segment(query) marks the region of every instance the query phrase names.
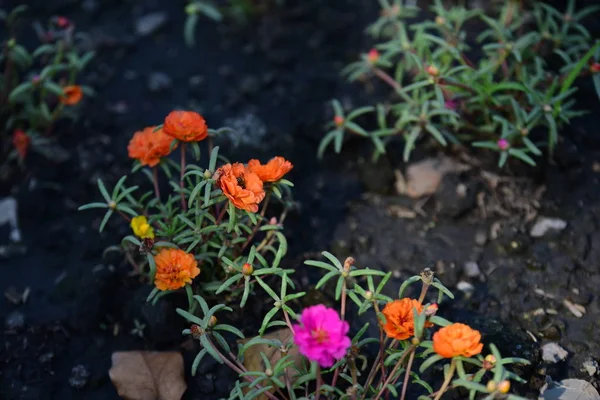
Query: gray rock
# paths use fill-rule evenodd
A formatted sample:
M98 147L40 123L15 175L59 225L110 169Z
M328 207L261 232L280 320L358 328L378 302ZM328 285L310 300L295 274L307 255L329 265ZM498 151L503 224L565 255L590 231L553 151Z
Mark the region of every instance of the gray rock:
M24 327L25 323L25 319L24 315L20 312L16 310L7 315L7 316L5 320L5 327L9 330L13 331L22 329Z
M541 390L539 400L600 400L600 395L591 383L580 379L566 379L560 382L548 382Z
M481 272L478 263L473 261L469 261L465 263L464 268L465 275L471 278L473 278L477 277L481 275Z
M6 197L0 201L0 225L9 224L10 228L10 240L14 242L21 242L21 233L18 226L17 209L17 202L15 198L11 197Z
M88 369L83 365L78 365L73 368L71 374L69 378L69 385L74 388L79 389L84 388L87 383L91 375Z
M536 221L532 227L530 231L530 236L537 238L541 237L552 231L557 232L564 230L567 226L567 222L559 218L539 217Z
M153 72L148 76L148 80L147 85L149 90L155 93L164 91L169 90L172 86L172 80L167 74L160 72Z
M488 239L487 237L487 233L484 231L477 231L477 232L474 239L477 246L482 247L485 245Z
M459 281L456 286L457 289L465 293L465 294L469 294L473 292L474 291L474 287L471 283L464 281Z
M147 36L154 33L160 29L167 21L168 17L167 13L163 12L155 12L153 13L147 14L137 19L135 25L136 34L140 36Z
M599 365L597 361L592 359L587 359L582 365L582 371L583 371L587 372L590 376L594 376L598 373L600 369Z
M541 349L542 349L542 358L545 362L552 363L557 363L564 360L568 356L568 352L556 343L551 342L543 345Z

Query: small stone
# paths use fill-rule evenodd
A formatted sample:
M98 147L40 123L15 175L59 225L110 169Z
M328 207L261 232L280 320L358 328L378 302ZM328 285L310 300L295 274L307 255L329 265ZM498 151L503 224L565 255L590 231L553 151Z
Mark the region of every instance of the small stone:
M565 229L567 225L567 222L561 219L557 218L539 217L533 226L530 231L530 236L538 238L543 236L547 233L551 231L561 231Z
M486 244L488 237L487 239L487 235L485 231L477 231L475 235L474 241L477 246L482 247Z
M5 320L5 327L9 330L14 331L19 330L23 328L25 324L25 319L24 315L20 312L16 310L7 315L7 316Z
M21 233L18 226L17 207L17 202L15 198L11 197L6 197L0 201L0 225L9 224L10 228L10 240L14 242L21 242Z
M79 389L83 388L87 383L91 374L87 368L83 365L78 365L73 367L69 381L70 386L74 388Z
M139 18L136 22L136 33L140 36L146 36L156 32L167 22L168 18L167 14L164 12L156 12L147 14Z
M569 353L564 349L556 343L552 342L542 345L542 357L545 362L550 363L556 363L565 360Z
M49 352L41 355L40 355L38 359L41 364L46 363L50 361L54 358L54 354L53 352Z
M473 292L474 291L474 287L471 283L464 281L459 281L456 286L457 289L465 293L469 294Z
M590 376L594 376L598 373L600 368L598 363L596 360L590 359L589 359L582 364L582 371L583 371L587 372Z
M172 80L167 74L160 72L154 72L149 75L148 80L148 88L151 92L156 93L166 91L172 87Z
M566 379L559 382L549 382L541 389L541 393L538 400L600 400L600 395L591 383L580 379Z
M469 261L465 263L464 267L464 271L467 276L471 278L474 278L480 276L481 272L477 262L471 261Z

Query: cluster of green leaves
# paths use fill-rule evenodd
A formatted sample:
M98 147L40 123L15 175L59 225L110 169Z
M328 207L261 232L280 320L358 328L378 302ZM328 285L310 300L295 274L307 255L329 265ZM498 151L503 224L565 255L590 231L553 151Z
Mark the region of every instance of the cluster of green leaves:
M82 205L79 210L106 209L98 230L103 231L111 216L118 215L128 220L138 216L146 216L149 225L153 227L156 241L150 245L134 235L124 237L120 247L126 254L128 260L133 260L138 272L146 275L149 281L153 283L156 270L154 256L160 248L177 248L194 255L198 261L202 271L192 284L185 287L192 308L192 297L197 293L234 297L241 296L241 304L245 304L256 282L264 284L260 277L281 273L278 267L287 250L287 242L282 230L282 223L288 210L293 204L291 193L292 182L282 179L274 184L264 184L266 196L260 213L254 213L236 208L227 198L216 184L214 176L220 163L228 163L227 159L219 154L219 146L212 148L205 167L201 167L201 149L199 143L186 143L187 148L194 155L195 163L186 164L182 173L181 164L164 157L154 169L144 168L136 161L131 173L140 172L145 175L154 190L142 190L139 185L126 186L127 176L123 176L110 192L100 179L97 184L104 201ZM284 206L278 218L267 218L268 205L273 205L276 200ZM155 302L174 291L154 289L147 300ZM242 267L246 263L253 265L253 281L244 273ZM168 180L168 193L160 190L160 176ZM212 139L224 132L226 128L208 131ZM180 185L181 175L185 184L182 191ZM182 207L182 197L186 206Z
M194 295L189 302L199 304L201 309L192 305L188 311L177 310L193 327L182 332L199 340L201 346L193 365L193 375L204 356L210 355L220 363L226 363L239 373L240 379L232 389L229 399L250 400L269 393L269 398L299 400L318 398L316 388L328 398L343 399L379 399L390 394L398 398L403 382L400 378L406 374L410 377L410 383L420 385L430 396L420 396L419 400L431 399L435 393L431 384L421 378L421 373L444 359L433 351L431 324L443 327L452 323L428 311L430 304L425 304L421 313L414 310L414 338L401 341L387 339L382 329L385 318L379 309L394 299L383 293L392 274L368 268L357 268L350 257L343 263L332 254L323 251L324 260L307 260L305 264L325 271L315 288L320 290L331 289L336 301L340 301L342 318L345 314L346 300L350 299L360 315L370 309L374 310L374 321L365 323L353 336L348 354L329 369L320 370L316 364L303 359L299 362L294 352L292 320L297 318L305 292L295 292L295 285L290 276L294 271L271 265L267 268L275 281L266 282L260 268L244 278L257 286L274 301L272 309L266 313L256 336L248 337L247 329L230 325L211 325L216 323L215 313L231 310L218 302L212 309L201 295ZM498 384L506 380L524 381L513 373L507 370L506 366L513 363L528 364L527 360L515 358L503 358L494 345L490 343L489 348L496 361L490 365L481 355L472 358L456 357L451 361L452 377L456 371L453 387L464 387L470 392L469 400L482 393L486 399L503 398L511 400L524 400L518 396L499 392ZM397 298L401 298L410 285L421 283L423 298L429 287L438 291L438 304L446 297L453 299L453 295L428 269L419 275L408 278L399 289ZM244 359L256 344L272 349L267 353L260 351L261 365L256 370L246 369ZM415 372L405 362L412 352L412 356L424 360ZM366 357L369 344L380 347L380 352L374 362ZM238 340L237 353L219 330L231 333ZM371 324L378 327L379 337L369 336ZM325 374L335 376L330 384L324 383ZM278 328L273 334L264 335L270 328ZM230 286L231 282L224 282L221 288ZM446 365L445 370L447 374L450 366ZM482 384L485 379L489 384Z
M184 26L184 36L186 44L191 47L195 45L195 36L197 24L205 17L217 22L221 22L225 16L230 17L236 20L240 23L245 23L250 18L258 13L272 2L278 5L282 4L284 0L226 0L224 5L220 7L212 0L193 0L184 8L187 16Z
M59 150L43 134L49 131L57 120L64 117L75 119L77 115L77 108L65 106L57 100L63 96L63 87L75 84L79 75L93 58L94 52L82 52L78 50L77 41L85 40L85 36L74 31L74 27L70 22L68 27L57 27L56 18L49 20L46 27L38 26L41 44L31 52L19 41L17 33L21 16L27 11L27 6L23 5L14 8L9 14L0 10L0 20L3 20L8 39L3 43L3 48L0 54L0 68L3 72L0 82L1 103L0 114L6 122L5 132L11 132L16 129L22 129L30 138L33 149L49 157L56 157ZM84 95L93 95L92 88L81 86ZM14 158L17 154L13 152L9 158ZM8 140L4 136L1 141Z
M536 164L533 158L542 154L542 148L546 146L551 154L557 143L560 126L583 113L574 109L574 82L577 77L590 73L588 66L592 57L600 55L600 43L595 43L582 21L598 10L600 6L590 6L577 12L574 0L569 1L566 10L559 11L544 3L534 1L532 10L521 10L518 1L497 2L501 7L488 13L478 9L474 10L460 5L445 8L441 0L434 1L431 10L436 19L413 23L407 21L419 15L418 7L404 5L402 0L380 0L382 10L380 18L366 29L376 42L377 56L372 58L363 55L360 61L351 64L343 71L351 81L373 77L378 78L393 90L392 102L355 110L360 114L374 114L377 126L371 130L346 123L327 133L321 144L320 153L333 142L335 152L340 151L344 136L348 133L366 137L372 141L375 148L374 158L384 153L386 145L398 135L404 139L404 159L408 160L412 150L423 140L431 138L441 146L464 143L500 152L499 165L503 166L510 156L532 165ZM547 133L547 140L533 141L530 134L535 130ZM474 42L467 33L475 29L477 23L485 26ZM338 103L334 103L336 117L345 118ZM600 79L597 74L594 78L600 92Z

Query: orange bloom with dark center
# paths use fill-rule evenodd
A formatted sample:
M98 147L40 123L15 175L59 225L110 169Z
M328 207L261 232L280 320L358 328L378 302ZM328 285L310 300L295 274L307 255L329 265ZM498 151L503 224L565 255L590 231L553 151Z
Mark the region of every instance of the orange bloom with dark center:
M382 312L386 319L386 323L383 327L388 337L399 340L405 340L414 336L414 316L413 309L416 309L421 314L423 307L417 300L406 298L402 299L387 303ZM426 322L425 326L429 328L433 324Z
M130 141L128 147L128 154L130 158L139 160L142 165L146 165L153 167L159 163L161 158L167 156L170 152L170 146L173 138L165 134L162 129L154 132L155 127L148 127L143 130L136 132Z
M221 167L217 172L217 183L223 193L237 208L252 212L258 212L258 205L266 195L263 189L263 183L256 173L252 172L240 162L232 164L227 164Z
M81 87L77 85L72 85L70 86L65 86L63 89L63 96L59 98L61 102L66 105L74 105L80 102L83 96L83 93Z
M190 111L172 111L166 118L164 122L163 129L166 134L174 138L184 142L197 142L205 139L208 135L208 130L205 119L198 113Z
M199 275L200 270L197 266L197 262L194 256L179 249L167 248L162 248L158 254L153 257L156 265L156 272L154 280L155 285L160 291L178 289L185 286L186 284L191 283L194 278Z
M293 168L293 165L282 157L273 157L266 165L262 165L259 160L253 159L248 162L248 169L255 174L264 182L275 182L279 180Z
M456 323L442 328L433 335L433 350L439 355L445 358L450 358L459 356L470 357L481 353L483 346L481 342L481 336L480 332L471 328L467 325L459 323Z
M13 133L12 141L15 148L20 158L20 159L24 159L26 155L30 145L31 141L30 137L22 130L16 129Z

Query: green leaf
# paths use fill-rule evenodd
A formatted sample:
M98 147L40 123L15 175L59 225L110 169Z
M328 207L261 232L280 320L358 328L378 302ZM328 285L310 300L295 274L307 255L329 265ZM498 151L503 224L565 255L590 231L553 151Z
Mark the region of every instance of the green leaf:
M182 309L178 308L177 307L176 311L178 314L182 316L191 323L196 324L202 327L204 323L201 319Z
M409 287L408 286L422 279L421 278L421 277L417 275L407 279L407 280L404 281L399 289L398 296L398 298L402 298L405 290Z
M206 348L203 348L196 356L194 359L192 366L191 371L192 376L195 376L199 365L202 359L207 353L208 352Z
M11 92L8 99L11 104L16 102L20 100L24 95L32 89L33 85L32 83L28 81L19 85L14 89Z
M184 26L184 38L186 43L189 47L193 47L195 44L195 31L196 25L199 19L197 14L191 14L187 16Z
M272 308L265 316L262 323L261 327L259 330L259 335L263 335L267 327L269 322L273 317L279 310L278 308Z
M200 342L204 349L206 349L209 354L218 362L223 365L223 361L213 346L210 342L206 334L205 334L201 336L200 337Z
M93 202L95 203L91 203L84 205L80 206L77 211L81 211L89 209L98 208L108 208L108 205L105 203Z
M587 66L589 61L593 56L595 51L600 48L600 41L598 41L593 47L589 49L583 57L575 66L563 82L559 94L565 93L572 85L577 77L580 73L584 66ZM560 101L557 105L560 106Z
M115 210L109 209L106 213L104 217L101 222L99 229L99 232L103 232L105 226L112 215L114 211Z
M536 165L534 160L526 154L523 150L511 148L508 151L509 154L529 164L530 165L534 166Z
M441 317L437 316L433 316L429 318L429 321L439 326L446 327L444 326L448 326L452 324L451 322Z

